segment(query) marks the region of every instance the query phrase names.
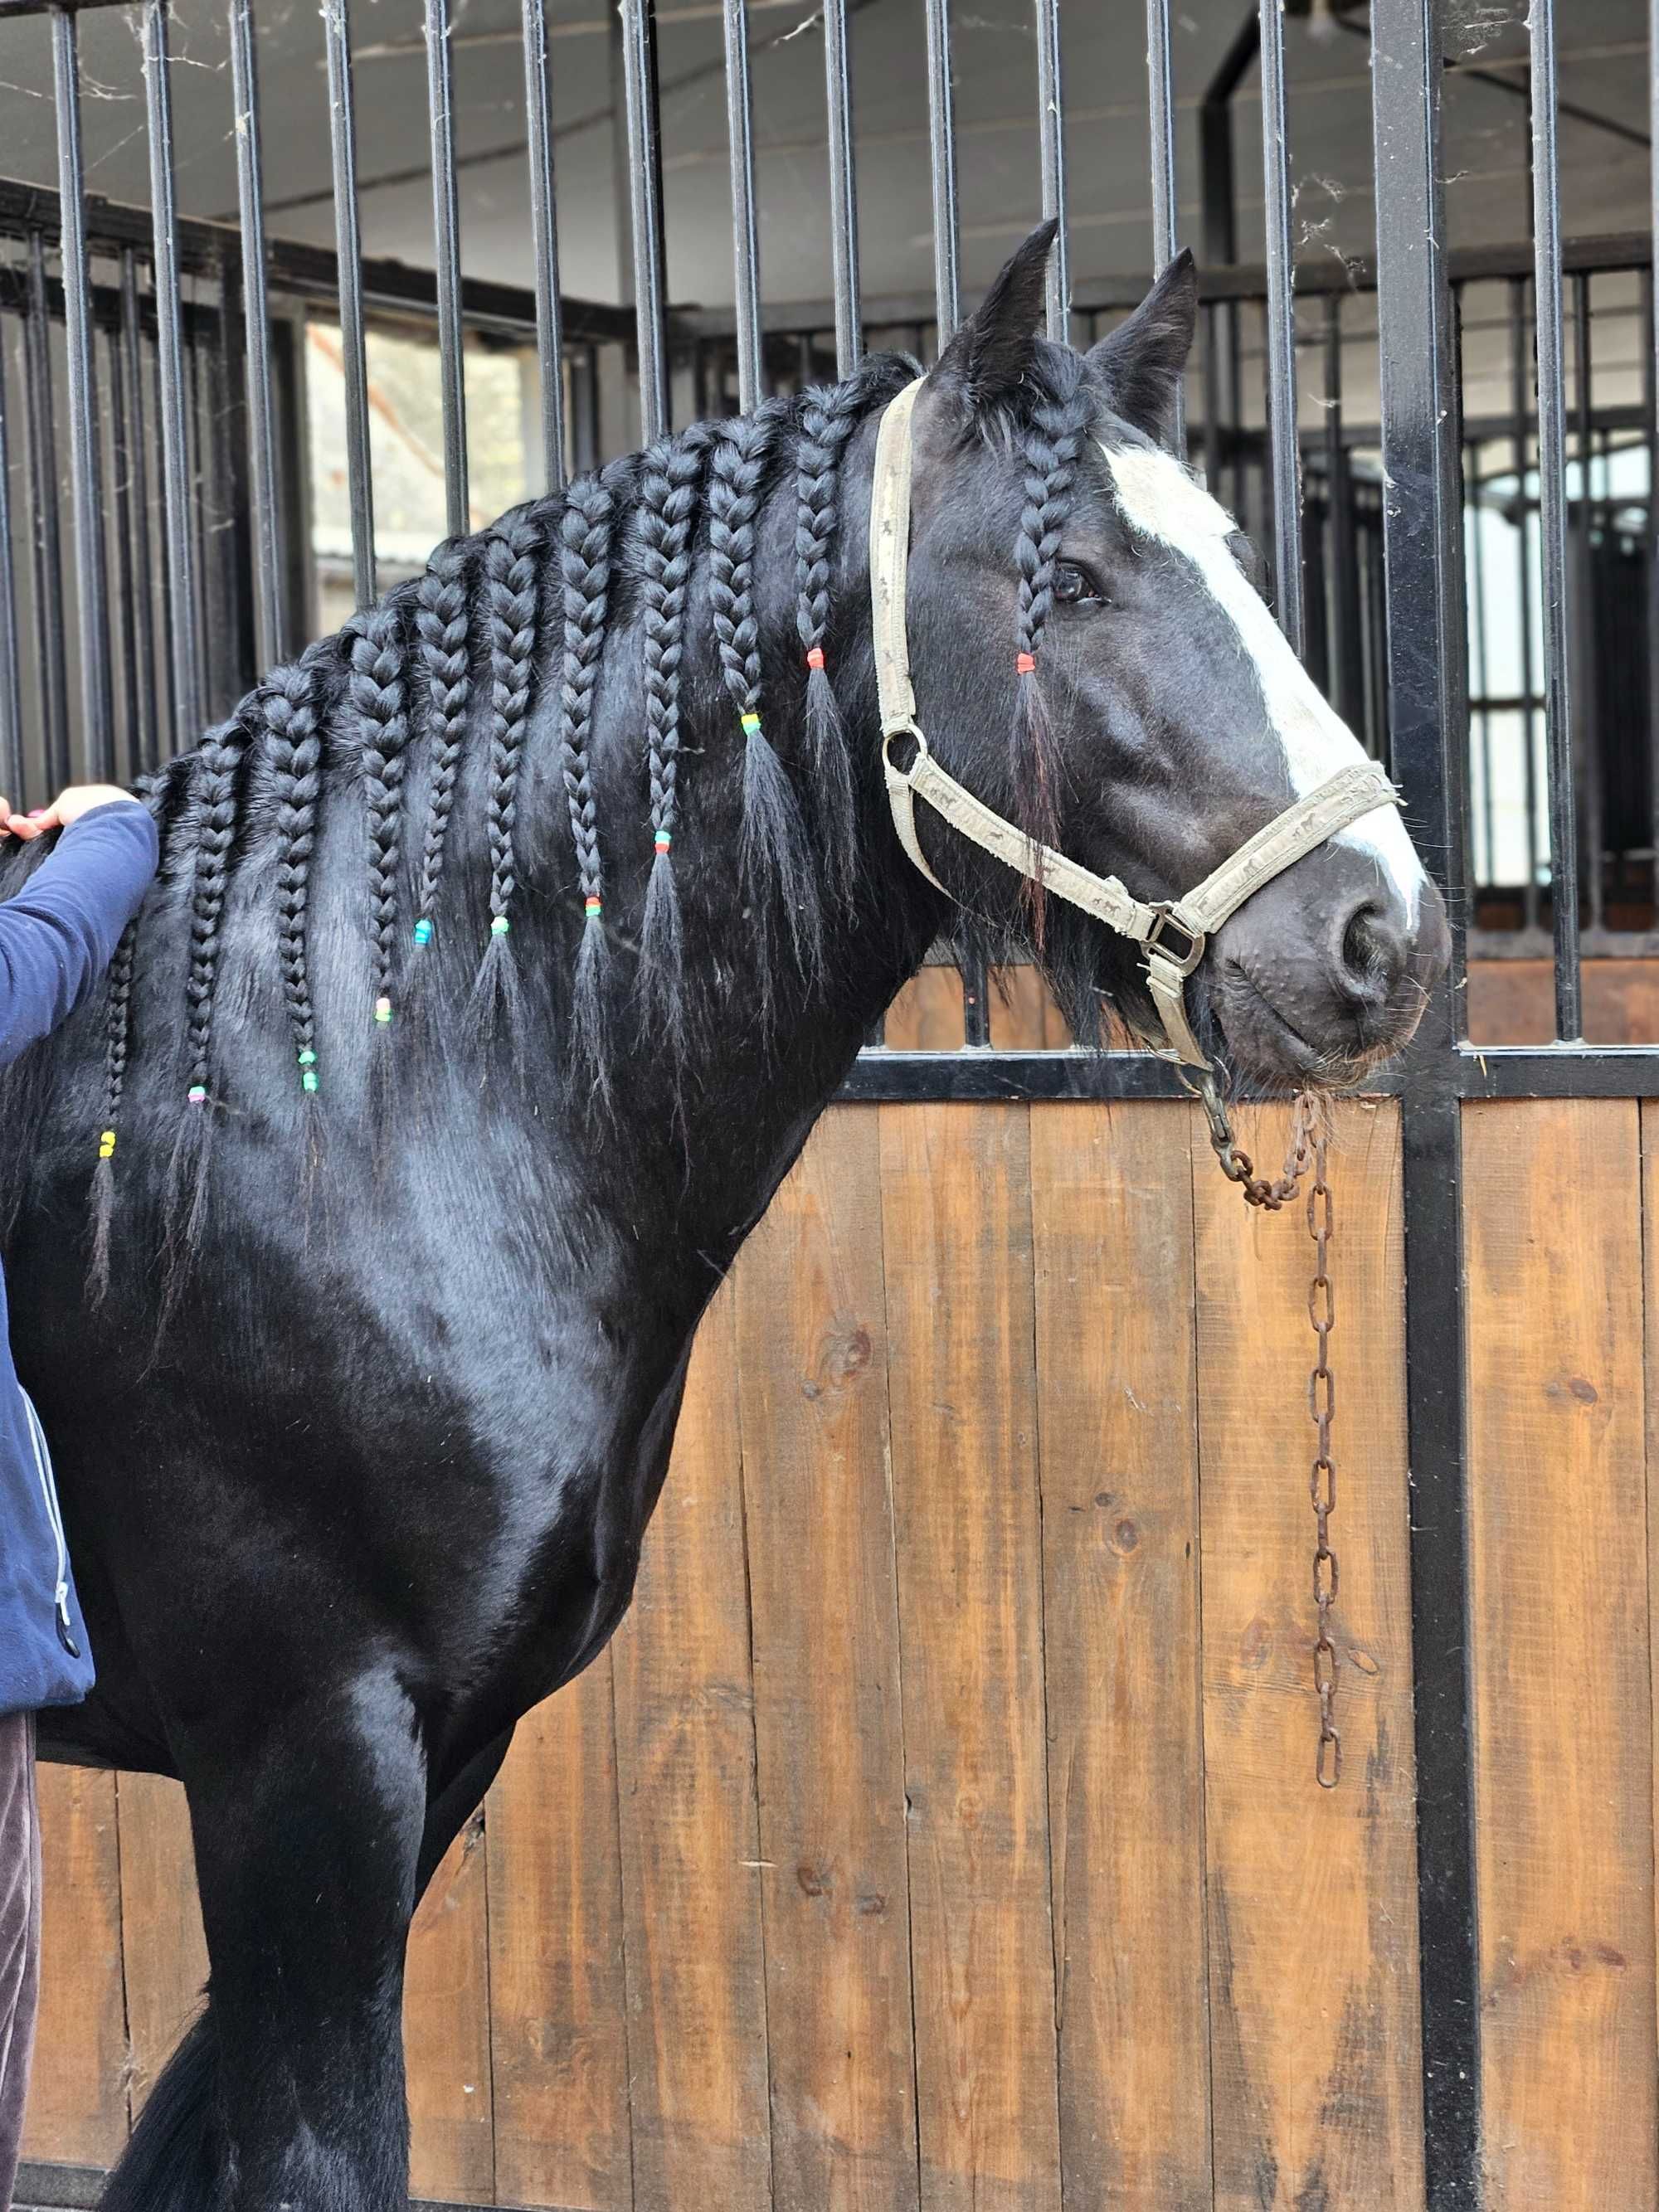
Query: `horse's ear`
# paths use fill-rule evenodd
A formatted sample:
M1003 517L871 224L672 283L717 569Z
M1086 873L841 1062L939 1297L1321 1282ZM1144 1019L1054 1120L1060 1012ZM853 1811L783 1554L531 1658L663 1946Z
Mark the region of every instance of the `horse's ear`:
M1197 300L1194 259L1190 250L1184 250L1168 264L1135 313L1091 349L1087 361L1105 386L1114 412L1163 444L1173 437L1176 391L1194 336Z
M1033 361L1035 328L1042 310L1048 260L1059 226L1052 218L1035 229L999 273L978 310L957 332L933 371L930 384L954 393L970 413L1007 397L1018 386Z

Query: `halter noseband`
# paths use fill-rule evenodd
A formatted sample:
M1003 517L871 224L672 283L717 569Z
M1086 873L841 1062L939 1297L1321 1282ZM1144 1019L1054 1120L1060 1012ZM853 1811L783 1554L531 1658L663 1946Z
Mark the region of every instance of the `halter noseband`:
M1043 890L1091 914L1141 947L1150 989L1172 1057L1206 1072L1210 1063L1194 1036L1184 1003L1184 984L1205 954L1208 939L1257 890L1328 838L1378 806L1400 804L1399 795L1380 766L1364 760L1346 768L1276 816L1192 890L1176 901L1139 901L1115 877L1102 877L1031 837L980 800L939 765L917 724L909 668L905 611L912 468L911 416L922 385L919 380L897 395L883 415L876 450L870 533L873 629L886 787L896 832L912 863L948 896L921 849L914 805L920 798L968 839ZM895 739L908 739L915 750L906 764L894 758Z

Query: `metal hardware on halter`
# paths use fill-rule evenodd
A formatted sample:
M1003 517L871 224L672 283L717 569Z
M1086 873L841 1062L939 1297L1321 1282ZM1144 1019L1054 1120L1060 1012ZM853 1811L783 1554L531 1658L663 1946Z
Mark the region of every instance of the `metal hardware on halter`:
M1209 939L1256 891L1329 837L1377 808L1401 803L1392 783L1376 763L1358 759L1283 810L1191 890L1176 900L1142 902L1115 878L1101 876L1030 836L975 796L939 765L918 724L908 660L906 610L912 457L910 421L922 384L919 380L897 394L883 415L875 455L869 543L873 636L881 718L884 777L896 830L911 862L941 890L945 890L922 850L915 818L915 801L921 799L966 838L1049 894L1078 907L1141 946L1148 986L1170 1054L1182 1064L1210 1073L1209 1060L1193 1035L1182 987L1204 957ZM915 753L907 767L894 760L893 740L902 734L914 740ZM1165 942L1171 927L1188 941L1179 956Z

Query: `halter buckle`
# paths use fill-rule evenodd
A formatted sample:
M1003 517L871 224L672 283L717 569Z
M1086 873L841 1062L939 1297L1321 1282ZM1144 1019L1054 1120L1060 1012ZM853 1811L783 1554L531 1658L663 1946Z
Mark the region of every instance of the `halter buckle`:
M1155 952L1182 980L1193 973L1204 956L1207 942L1206 933L1196 929L1180 915L1177 902L1162 901L1152 903L1154 921L1142 944L1144 955L1149 961ZM1185 954L1176 955L1165 942L1165 933L1171 927L1188 940Z

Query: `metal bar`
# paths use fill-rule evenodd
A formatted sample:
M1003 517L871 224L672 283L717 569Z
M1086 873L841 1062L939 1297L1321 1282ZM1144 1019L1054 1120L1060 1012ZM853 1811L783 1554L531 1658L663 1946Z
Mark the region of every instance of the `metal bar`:
M195 553L190 520L190 474L185 413L185 386L167 30L169 0L148 0L143 20L143 55L153 221L154 281L159 346L158 368L167 568L167 626L171 644L171 705L174 738L189 743L204 725L195 578Z
M16 603L10 490L9 426L4 349L0 344L0 789L14 806L24 805L21 650Z
M1582 840L1580 853L1581 873L1588 869L1588 904L1591 928L1600 928L1603 917L1602 738L1598 706L1595 641L1595 608L1592 590L1592 472L1595 448L1592 414L1593 362L1590 277L1583 272L1573 276L1575 348L1575 393L1577 412L1577 442L1581 478L1576 532L1577 574L1575 607L1577 623L1578 665L1583 678L1578 694L1577 722L1582 742L1576 750L1575 769Z
M252 504L246 443L233 437L230 426L240 416L246 417L247 394L242 371L246 348L236 343L237 257L228 255L221 273L219 312L210 325L215 347L212 377L208 385L206 414L211 487L212 532L203 542L210 560L215 605L212 634L227 650L226 701L252 685L259 674L258 644L253 600L244 583L253 566L248 524Z
M974 955L963 963L960 972L963 1010L964 1048L969 1050L985 1050L990 1048L988 976L983 958Z
M142 595L137 580L143 572L135 562L132 484L132 433L118 335L112 347L112 373L108 383L116 560L115 603L119 611L121 692L127 738L126 781L137 773L141 749L137 728L141 687L136 626L137 609Z
M563 489L567 474L562 310L559 283L550 81L544 0L522 0L538 350L541 387L541 415L544 465L549 492Z
M1402 1110L1408 1462L1413 1486L1411 1537L1419 1888L1419 1935L1426 2196L1429 2212L1472 2212L1480 2203L1480 1962L1478 1958L1468 1606L1459 1106L1443 1073L1458 1063L1464 975L1462 848L1465 791L1461 464L1454 414L1451 306L1447 283L1440 124L1443 0L1372 0L1372 100L1377 204L1379 319L1391 339L1381 350L1384 532L1391 763L1446 900L1453 940L1449 973L1430 1002L1405 1070L1421 1082Z
M135 589L129 617L134 626L137 684L132 706L136 764L139 772L149 772L157 765L159 722L149 547L149 487L144 406L141 325L136 252L129 246L121 254L119 351L116 375L126 390L126 413L129 428L128 468Z
M1301 501L1289 161L1285 100L1282 0L1259 0L1267 294L1267 313L1270 396L1269 404L1275 580L1278 618L1285 635L1298 656L1304 649L1305 623L1301 542Z
M1558 1037L1574 1040L1583 1035L1578 907L1578 862L1571 744L1571 675L1568 653L1570 595L1566 566L1564 350L1556 110L1555 0L1533 0L1529 17L1532 57L1532 173L1535 257L1534 313L1537 363L1544 682Z
M1058 228L1048 265L1046 291L1046 326L1048 337L1057 343L1068 342L1071 309L1059 0L1035 0L1042 216L1057 222Z
M620 0L631 210L632 258L638 352L641 438L647 445L656 441L668 425L669 390L665 326L665 288L660 140L658 102L654 0Z
M51 16L58 141L63 276L66 320L66 357L72 514L74 520L83 742L89 781L111 781L114 769L112 699L106 574L102 526L94 363L90 313L90 266L85 221L76 25L73 14L56 6Z
M1363 714L1358 664L1359 608L1356 557L1353 488L1343 422L1341 295L1328 295L1325 313L1324 411L1328 530L1331 549L1329 654L1332 697L1339 713L1352 726L1358 727Z
M331 149L345 402L348 483L356 602L360 610L372 605L376 595L375 562L361 240L356 183L356 158L349 0L322 0L330 106Z
M1520 676L1524 708L1522 721L1528 871L1524 894L1527 927L1537 927L1539 909L1534 681L1528 509L1524 490L1529 470L1528 425L1526 279L1518 276L1510 283L1511 441L1516 479L1516 525L1517 536Z
M837 377L849 377L863 356L856 185L846 0L823 0L830 229Z
M70 743L58 481L43 242L37 233L29 241L27 314L25 325L25 390L33 520L33 591L45 759L48 781L54 793L70 781Z
M1161 273L1178 252L1178 202L1176 185L1174 109L1170 36L1170 0L1146 0L1153 257L1155 273ZM1174 434L1176 449L1184 459L1186 449L1184 384L1177 386Z
M958 207L949 0L926 0L934 284L939 349L942 352L953 336L960 318L960 221Z
M465 536L470 528L458 188L456 179L449 0L425 0L425 33L430 133L441 393L447 532L453 537Z
M270 337L266 285L262 161L256 40L252 0L230 0L230 39L241 240L241 269L248 415L248 454L252 483L252 538L258 663L266 667L283 659L285 649L282 594L283 551L279 532L270 372Z
M756 222L752 111L745 0L723 0L722 11L732 202L737 357L740 412L747 414L758 405L762 394L762 367L758 297L758 246Z

